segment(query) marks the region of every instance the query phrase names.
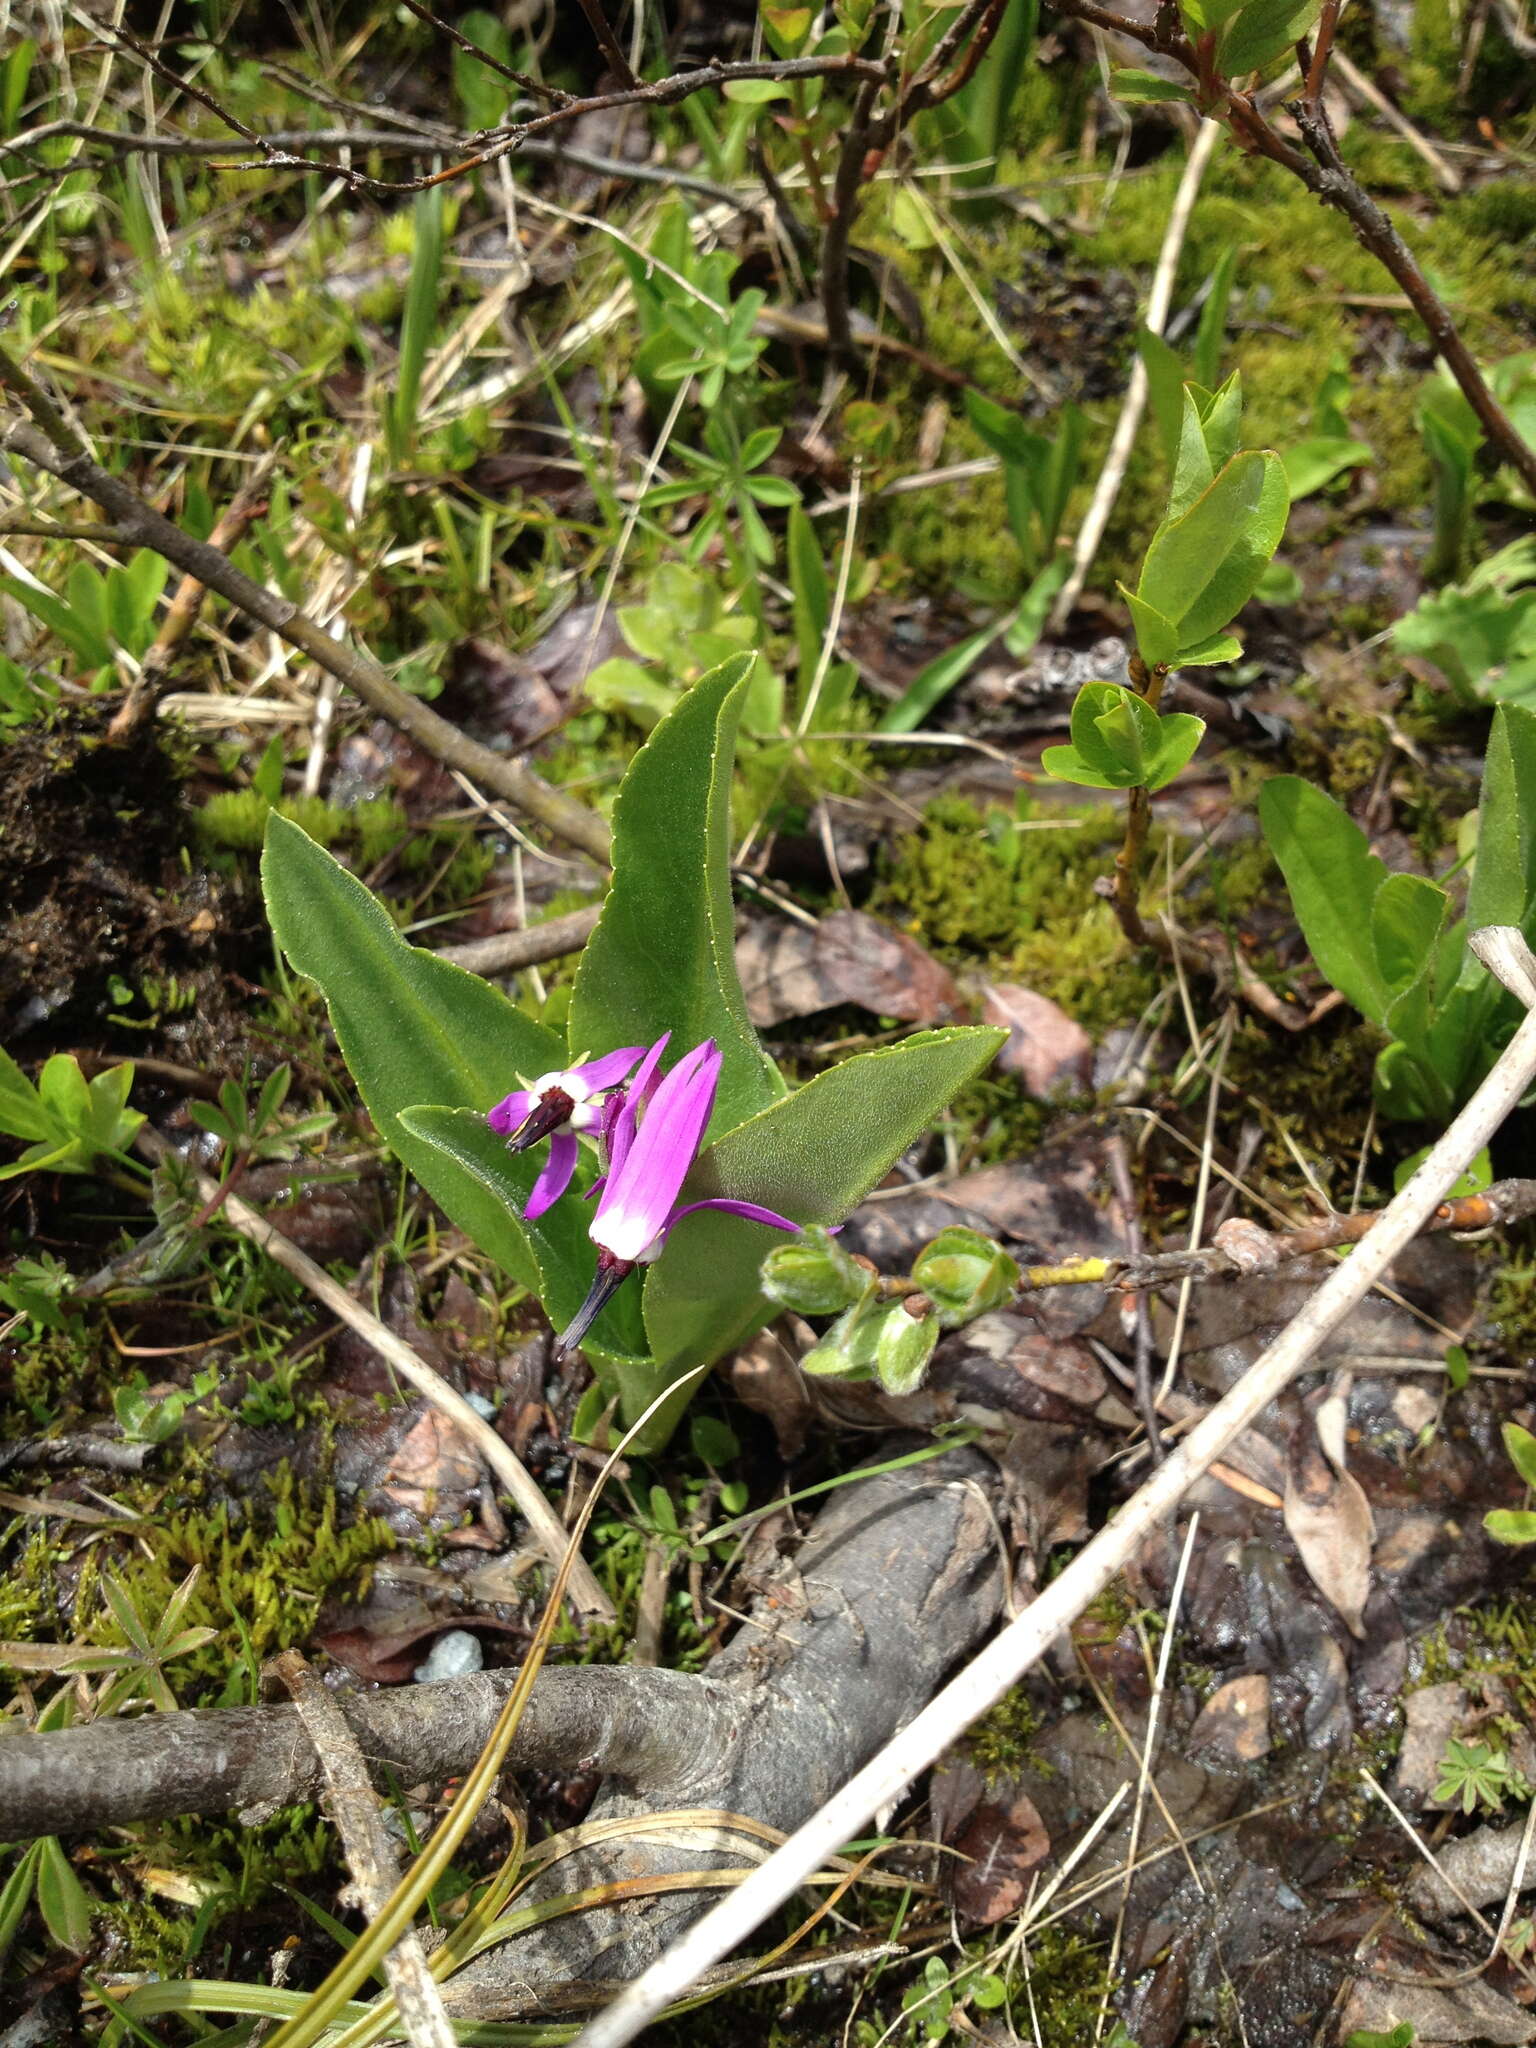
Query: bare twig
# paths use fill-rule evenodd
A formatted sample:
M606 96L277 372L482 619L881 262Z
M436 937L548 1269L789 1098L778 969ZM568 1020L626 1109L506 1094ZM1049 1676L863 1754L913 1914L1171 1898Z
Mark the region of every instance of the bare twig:
M1113 1579L1194 1483L1308 1362L1324 1340L1373 1288L1525 1093L1536 1071L1536 1011L1531 1011L1474 1097L1386 1211L1369 1240L1329 1276L1306 1307L1115 1517L1041 1594L878 1755L732 1894L703 1917L578 2037L577 2048L622 2048L711 1965L735 1948L839 1846L859 1833L878 1809L904 1795L914 1778L1024 1675Z
M224 1195L221 1212L224 1220L291 1274L339 1320L358 1333L385 1361L452 1422L473 1444L524 1516L540 1549L557 1567L567 1548L567 1533L536 1481L494 1429L409 1345L358 1301L277 1228L233 1194ZM614 1619L613 1607L588 1566L578 1558L571 1572L571 1598L580 1611ZM148 1125L135 1138L135 1148L155 1163L177 1156L166 1140ZM196 1173L196 1184L205 1203L215 1195L219 1184L208 1174Z
M595 928L602 910L599 905L591 905L525 928L439 949L436 956L484 977L542 964L581 949Z
M199 616L206 592L204 584L189 574L180 581L155 638L120 707L107 728L107 739L114 744L122 743L154 710L168 687L173 660ZM276 462L276 450L268 452L240 486L238 492L209 535L209 545L221 551L228 551L241 537L264 504L267 483Z
M1238 90L1211 72L1207 37L1195 48L1175 25L1171 10L1160 10L1149 24L1116 14L1092 0L1060 0L1059 12L1124 37L1178 60L1191 75L1204 113L1227 126L1242 146L1286 169L1322 203L1344 215L1359 241L1390 273L1420 319L1500 458L1514 468L1528 489L1536 493L1536 450L1518 433L1490 389L1450 315L1385 211L1360 185L1341 158L1320 106L1304 97L1289 103L1306 148L1299 151L1272 126L1252 95Z
M614 74L625 89L635 89L639 83L624 52L618 42L603 10L601 0L577 0L598 44Z
M442 761L465 772L554 833L606 862L610 839L607 825L597 814L542 779L534 771L475 742L399 686L376 661L326 632L298 607L254 583L214 546L193 539L93 460L85 440L9 353L0 347L0 385L20 400L32 417L0 424L0 452L13 452L93 500L111 517L113 530L101 538L150 548L302 651Z
M366 1918L370 1923L384 1908L399 1878L398 1861L357 1740L338 1701L312 1671L299 1651L290 1648L273 1659L273 1666L290 1693L324 1771L330 1816L338 1831L356 1892ZM384 1958L385 1973L397 2006L400 2028L413 2048L457 2048L457 2040L417 1932L410 1927Z

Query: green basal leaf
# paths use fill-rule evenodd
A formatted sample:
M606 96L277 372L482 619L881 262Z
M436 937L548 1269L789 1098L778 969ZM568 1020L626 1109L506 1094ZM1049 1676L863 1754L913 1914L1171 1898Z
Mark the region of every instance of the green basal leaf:
M1528 1511L1493 1510L1486 1513L1482 1524L1492 1540L1509 1545L1522 1545L1536 1542L1536 1513Z
M459 1163L404 1128L400 1113L426 1099L483 1115L519 1082L565 1065L565 1046L489 984L402 940L385 910L360 882L297 827L274 811L268 819L262 873L268 913L277 941L294 969L317 983L326 1000L339 1047L375 1125L391 1148L458 1226L518 1281L537 1288L541 1275L528 1238L516 1216ZM587 1047L594 1055L626 1041Z
M401 1125L414 1138L477 1182L504 1212L519 1218L543 1159L542 1147L521 1155L509 1153L503 1140L474 1111L417 1105L402 1111ZM538 1265L538 1292L553 1325L559 1330L572 1319L591 1283L595 1270L595 1249L588 1234L593 1211L577 1190L566 1195L535 1221L519 1224ZM637 1284L619 1290L594 1327L592 1343L582 1347L600 1358L605 1379L644 1364L646 1347Z
M1365 836L1339 805L1319 788L1294 776L1278 776L1263 785L1258 805L1263 833L1284 875L1298 920L1320 972L1369 1021L1383 1025L1391 994L1381 976L1369 930L1369 909L1388 873L1384 863L1370 851Z
M723 1067L712 1130L726 1130L776 1098L784 1087L751 1027L734 962L734 921L730 890L730 782L736 730L754 657L741 653L696 682L630 762L614 811L614 877L599 923L583 953L571 1002L568 1028L571 1056L653 1041L667 1030L673 1034L670 1058L711 1037L722 1051Z
M1158 720L1158 741L1154 763L1147 778L1146 787L1153 793L1167 785L1182 771L1197 749L1205 730L1205 721L1190 713L1155 714Z
M1291 444L1281 453L1292 502L1312 494L1346 471L1362 466L1371 460L1372 452L1366 444L1348 437L1312 436Z
M1451 1113L1452 1105L1448 1092L1433 1073L1400 1041L1383 1048L1377 1058L1374 1074L1374 1092L1380 1112L1388 1118L1405 1121L1446 1118Z
M55 1118L44 1103L37 1089L9 1053L0 1046L0 1131L9 1136L30 1141L56 1141L63 1135Z
M925 1034L844 1061L729 1132L703 1156L684 1193L689 1200L718 1194L762 1204L803 1223L839 1224L961 1088L985 1066L1006 1039L1004 1031L962 1027ZM771 1242L761 1224L707 1210L680 1222L646 1280L644 1309L656 1365L656 1390L745 1341L771 1313L758 1285L759 1265Z
M57 1836L47 1836L40 1841L35 1880L37 1902L50 1935L58 1945L77 1955L82 1955L90 1948L92 1904L90 1896L81 1884Z
M1443 925L1451 913L1446 891L1424 878L1402 873L1389 875L1377 890L1370 907L1370 935L1382 983L1392 999L1411 988L1433 956ZM1395 1031L1399 1028L1389 1012L1383 1020Z
M1536 904L1536 714L1511 704L1501 704L1494 713L1484 766L1478 814L1477 856L1468 888L1467 920L1470 930L1489 925L1513 925L1531 934L1533 908Z

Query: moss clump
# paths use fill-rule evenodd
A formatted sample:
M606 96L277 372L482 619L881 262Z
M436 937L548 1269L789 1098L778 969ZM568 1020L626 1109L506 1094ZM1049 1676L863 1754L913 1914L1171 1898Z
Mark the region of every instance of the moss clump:
M370 1565L396 1547L388 1524L375 1517L340 1528L332 1488L300 1481L283 1465L238 1503L225 1500L187 1508L160 1519L149 1534L151 1555L124 1554L112 1567L140 1616L157 1616L195 1565L202 1570L184 1610L184 1627L213 1627L216 1638L175 1665L170 1676L179 1696L196 1694L209 1704L243 1703L256 1676L251 1664L310 1635L320 1599L338 1589L365 1592ZM77 1623L104 1647L126 1641L107 1613L95 1614L96 1572L82 1572L76 1606Z
M198 835L208 846L243 852L259 851L271 811L301 827L313 840L327 848L343 842L356 846L363 860L370 863L396 847L411 831L402 806L389 799L370 799L347 809L315 796L281 797L275 804L255 789L222 792L208 799L193 819Z
M1155 964L1133 959L1110 908L1095 892L1095 879L1108 868L1123 828L1116 809L1105 807L1062 813L1061 830L1023 830L999 810L984 816L965 800L940 799L927 808L922 829L901 841L877 888L872 905L939 950L985 956L993 980L1020 982L1061 1005L1092 1034L1132 1020L1150 999L1160 981Z
M1503 1262L1493 1275L1488 1293L1487 1312L1506 1351L1513 1357L1529 1357L1536 1348L1536 1258L1527 1257Z
M966 1741L967 1760L991 1783L1027 1767L1044 1768L1043 1761L1033 1754L1032 1745L1042 1726L1040 1715L1024 1688L1016 1687L971 1726Z

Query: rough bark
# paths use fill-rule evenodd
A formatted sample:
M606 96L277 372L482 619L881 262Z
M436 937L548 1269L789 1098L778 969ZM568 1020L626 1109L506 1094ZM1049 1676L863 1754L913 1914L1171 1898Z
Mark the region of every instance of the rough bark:
M255 1816L322 1794L322 1768L294 1705L241 1709L199 1709L100 1722L54 1733L21 1733L0 1740L0 1840L18 1842L40 1834L95 1831L140 1820L233 1810ZM735 1701L724 1685L667 1671L552 1666L542 1672L514 1742L508 1768L568 1771L593 1764L664 1793L697 1752L717 1755L729 1744ZM381 1786L435 1782L467 1772L481 1752L517 1674L502 1670L456 1680L383 1690L346 1701L348 1718Z
M949 1667L976 1645L996 1619L1002 1590L1001 1560L987 1491L994 1469L975 1452L956 1452L917 1468L870 1479L836 1494L786 1576L711 1665L702 1683L720 1686L734 1705L733 1738L723 1752L700 1751L665 1803L742 1813L788 1831L796 1827L928 1701ZM538 2009L551 1987L630 1980L713 1901L704 1891L635 1898L621 1907L565 1917L482 1956L445 1986L445 2003L457 2018L503 2018ZM590 1886L740 1863L740 1852L710 1851L643 1840L606 1843L567 1858L519 1898L518 1906ZM640 1815L661 1803L609 1784L593 1812L593 1820Z
M791 1831L926 1704L950 1667L975 1647L996 1620L1004 1581L995 1525L996 1470L980 1453L966 1450L852 1484L833 1495L801 1550L764 1589L748 1622L702 1674L558 1667L541 1672L508 1762L513 1769L603 1768L607 1779L593 1819L693 1807L739 1813ZM0 1840L105 1828L137 1820L237 1809L251 1816L323 1792L322 1768L295 1707L183 1711L0 1740ZM447 2007L459 2017L504 2017L557 2001L563 1987L631 1979L711 1900L706 1891L636 1897L620 1908L566 1917L486 1954L444 1988ZM516 1674L505 1670L462 1680L378 1692L347 1701L348 1718L375 1775L410 1785L463 1773L477 1758ZM609 1843L568 1857L517 1902L629 1879L737 1864L741 1853L690 1848L678 1837Z

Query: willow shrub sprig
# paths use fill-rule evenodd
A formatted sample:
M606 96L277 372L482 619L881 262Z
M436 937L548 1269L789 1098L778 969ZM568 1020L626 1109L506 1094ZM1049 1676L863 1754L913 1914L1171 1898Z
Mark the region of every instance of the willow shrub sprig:
M557 1329L578 1336L604 1390L631 1421L659 1394L750 1337L774 1311L759 1282L765 1226L838 1225L1003 1043L1001 1031L957 1026L856 1055L792 1089L756 1037L736 972L729 877L731 772L736 730L755 657L743 654L703 677L681 700L631 762L614 809L614 878L572 990L565 1038L528 1015L496 987L406 942L365 887L292 823L272 815L262 873L273 933L291 965L322 988L341 1052L379 1133L445 1214L512 1277L539 1296ZM681 1388L647 1428L652 1447L674 1427L690 1390ZM592 1200L594 1172L606 1165L606 1180Z

